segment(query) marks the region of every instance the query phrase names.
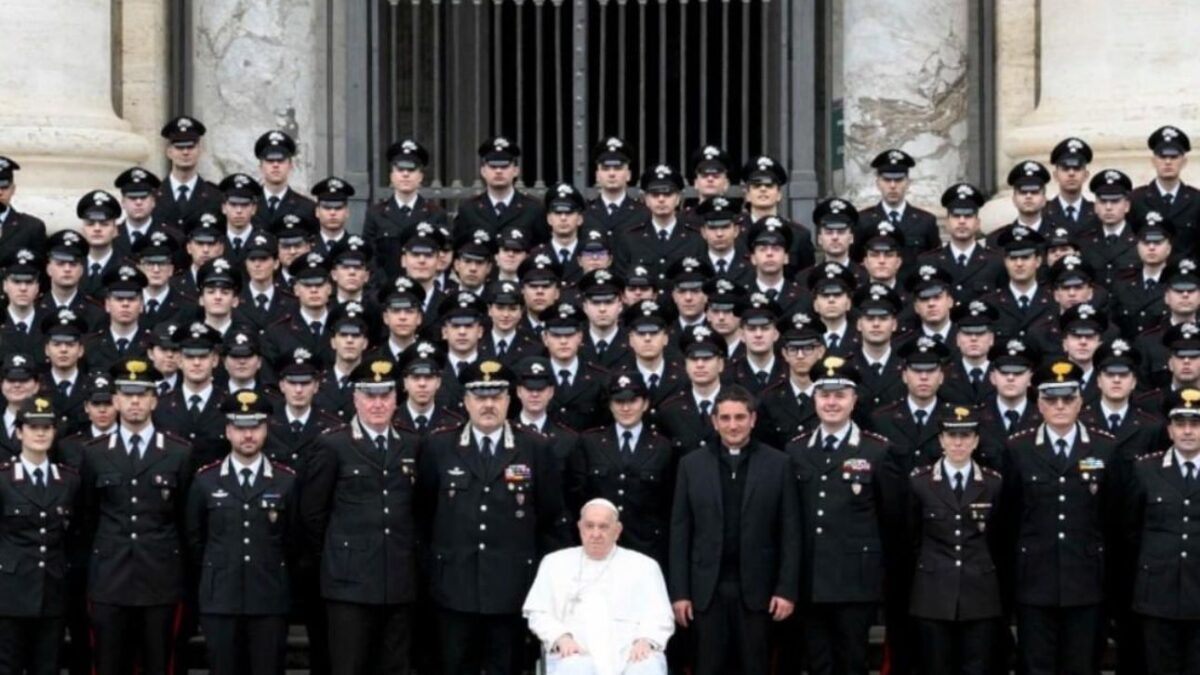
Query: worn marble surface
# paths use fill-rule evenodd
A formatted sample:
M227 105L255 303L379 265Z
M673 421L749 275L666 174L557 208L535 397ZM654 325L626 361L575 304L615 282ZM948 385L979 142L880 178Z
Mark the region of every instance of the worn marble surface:
M912 0L901 7L885 0L843 0L843 88L846 140L845 197L862 206L878 200L871 160L887 147L900 147L916 159L910 198L913 203L936 211L943 187L963 174L967 165L967 0Z
M295 137L299 148L291 185L304 192L313 183L324 140L319 123L324 111L325 65L322 6L317 0L209 0L193 3L194 114L208 126L206 155L200 171L212 181L239 170L257 176L257 162L252 151L256 139L264 132L278 127Z
M90 189L109 188L115 174L148 157L149 144L116 115L112 101L112 36L110 0L5 0L2 9L6 25L13 27L0 42L0 63L8 64L0 74L0 153L15 159L23 168L15 175L18 190L13 202L16 208L39 215L51 230L78 224L73 209L77 198ZM37 68L17 66L30 63L35 58Z

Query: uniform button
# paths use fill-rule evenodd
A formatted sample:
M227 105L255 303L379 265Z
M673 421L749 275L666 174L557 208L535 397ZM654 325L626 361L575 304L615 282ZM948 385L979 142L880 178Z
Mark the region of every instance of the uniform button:
M1185 499L1182 504L1186 506L1190 505L1190 501L1189 499Z
M817 527L815 530L816 535L817 534L821 534L823 531L821 527Z
M1060 513L1058 516L1058 518L1060 521L1064 521L1065 519L1065 514Z
M245 527L249 527L250 525L249 521L243 521L243 526Z
M387 470L383 470L382 473L383 476L387 476L388 475L388 471Z
M478 528L482 531L486 531L486 524L480 524L480 528Z
M388 508L384 508L382 512L386 515L390 513L390 511Z
M819 498L825 498L826 495L824 491L820 491L822 492L819 492Z
M131 533L131 539L136 540L138 535L136 534L138 533Z
M956 514L955 516L955 520L957 521L961 521L961 514Z
M243 543L245 544L249 544L250 543L250 539L248 537L243 539Z
M385 528L384 532L386 536L387 535L390 534L390 528Z
M41 553L45 553L47 551L47 547L45 546L41 546L40 545L39 550Z
M250 508L251 507L247 504L246 504L243 506L244 510L248 511Z
M822 517L823 515L823 510L818 510L816 514L818 517Z
M43 561L39 561L38 566L40 568L44 568L45 566L45 562Z
M136 486L138 483L136 478L131 480L131 484L132 486Z
M957 536L961 536L961 530L955 530L954 532L954 536L959 537Z
M1060 477L1059 480L1060 484L1065 483L1066 481L1065 477Z
M484 543L480 543L479 545L479 549L481 550L485 550L486 548L486 544Z
M137 497L131 497L131 503L135 503L135 505L138 501Z
M487 505L485 504L480 506L480 510L484 512L488 511L487 510Z
M251 556L247 555L243 557L245 562L250 562L251 558Z
M1066 500L1065 496L1060 494L1058 499L1059 499L1060 502L1065 502Z
M623 481L626 479L626 475L624 474L620 474L619 477L619 479Z
M386 496L388 495L388 491L386 489L382 490L382 496Z
M41 528L39 531L39 534L46 534L46 530L45 528Z
M490 492L490 486L486 486L483 488L483 492L488 493Z
M131 514L130 519L132 522L136 522L137 518L137 515L132 515Z
M624 495L624 491L623 489L619 489L618 491L618 495Z
M619 512L623 512L624 508L623 505L618 505L618 507L617 507Z
M1058 539L1063 540L1061 539L1065 539L1065 533L1061 532L1059 532L1058 535Z
M823 475L822 475L820 479L823 482L827 480L827 476Z
M40 518L45 518L47 517L47 513L43 511L39 513Z
M956 544L955 546L955 550L957 551L961 551L961 545Z
M1189 518L1188 516L1184 516L1182 519L1183 522L1189 522Z
M956 560L955 563L956 567L961 567L962 565L962 561L960 560Z

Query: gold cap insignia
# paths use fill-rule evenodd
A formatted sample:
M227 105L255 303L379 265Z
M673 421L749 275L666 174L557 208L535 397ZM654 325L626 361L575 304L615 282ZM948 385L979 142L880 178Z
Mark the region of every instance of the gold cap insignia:
M1057 362L1050 367L1052 372L1056 377L1058 382L1065 382L1065 377L1072 372L1074 366L1067 362Z
M251 391L241 391L236 396L236 401L241 404L243 413L250 412L250 406L256 403L258 399L258 395Z
M1192 408L1194 403L1200 402L1200 390L1194 389L1185 389L1181 391L1180 396L1184 403L1185 407Z
M36 412L40 413L45 412L50 409L51 403L48 399L42 398L34 398L34 404ZM1197 394L1200 396L1200 393Z
M836 370L844 365L846 361L842 358L837 356L832 356L825 358L823 364L827 372L827 377L834 377L836 374Z
M128 362L126 366L130 380L137 380L138 376L139 375L146 372L148 367L145 361L138 360L132 360Z
M483 382L490 382L492 376L497 374L502 370L502 365L498 362L489 360L480 364L480 371L483 376Z
M965 407L956 407L953 411L955 416L958 421L962 421L966 419L970 414L970 410Z
M391 362L384 360L380 360L372 363L370 369L374 376L374 382L381 382L383 377L388 376L392 370L392 366Z

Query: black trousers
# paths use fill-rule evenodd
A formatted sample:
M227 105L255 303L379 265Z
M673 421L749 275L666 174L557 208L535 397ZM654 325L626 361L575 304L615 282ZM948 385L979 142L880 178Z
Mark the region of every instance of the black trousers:
M298 564L292 577L292 590L293 606L291 622L305 626L309 644L309 667L310 675L330 675L330 662L328 642L328 629L325 600L320 596L320 585L319 570L315 562Z
M283 675L285 668L288 624L285 615L246 616L207 614L201 614L199 620L204 632L210 672L214 675Z
M947 621L913 618L913 626L917 639L918 661L922 675L988 675L993 668L994 643L1000 621L996 619L969 621Z
M693 629L695 649L694 675L722 675L732 672L739 672L745 675L756 673L767 673L770 658L769 639L771 620L767 611L747 609L742 599L740 582L736 580L724 580L719 582L709 606L703 611L695 611Z
M1045 607L1017 604L1017 650L1024 675L1093 675L1097 672L1102 643L1104 613L1101 604L1073 607Z
M66 599L66 629L70 637L70 644L63 651L63 664L68 670L70 675L92 675L91 624L88 610L86 570L82 571L69 567L67 577L68 595Z
M146 606L126 606L92 603L91 607L94 657L96 675L127 675L134 672L135 656L140 657L137 675L172 675L174 666L174 648L182 617L182 604Z
M479 675L481 671L487 675L512 675L519 672L524 640L525 622L519 614L507 614L491 615L459 612L442 608L438 612L441 652L443 668L442 675Z
M1154 675L1200 675L1200 621L1192 620L1174 620L1145 616L1141 616L1146 657L1145 672Z
M0 617L0 675L56 675L58 671L58 661L59 647L62 640L65 621L64 617Z
M332 675L405 675L409 667L413 613L411 604L370 605L332 601L326 602Z
M810 675L865 675L868 671L868 656L869 630L876 617L878 605L874 603L822 603L810 605L803 614L801 625Z

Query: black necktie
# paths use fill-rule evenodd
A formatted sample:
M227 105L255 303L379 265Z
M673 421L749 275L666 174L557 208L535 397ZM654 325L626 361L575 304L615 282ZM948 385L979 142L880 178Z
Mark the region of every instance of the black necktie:
M1011 409L1004 412L1004 416L1007 421L1007 432L1011 434L1014 432L1019 421L1020 415L1016 410L1011 410Z
M62 380L57 384L57 388L59 395L63 398L69 397L71 389L71 381L67 380Z
M338 385L340 390L345 390L349 382L349 375L343 376L338 377Z
M28 324L23 321L18 321L15 326L16 331L21 334L27 334L28 330Z
M158 390L159 396L164 396L170 392L170 383L164 380L158 383Z
M499 202L495 204L495 211L498 218L503 216L507 209L507 204L503 202Z
M957 264L961 267L967 267L967 255L959 253L957 257Z
M507 353L508 345L507 340L502 339L497 342L497 355L503 356Z
M244 493L248 492L251 487L251 478L253 474L252 470L249 468L243 468L240 470L241 480L241 486Z
M1065 213L1068 219L1072 221L1076 221L1076 207L1073 205L1069 205L1065 207Z
M825 437L823 447L825 452L832 452L836 450L837 444L837 437L831 434L830 434Z
M428 424L428 418L424 415L418 415L414 421L419 432L425 431Z
M402 218L406 218L410 215L412 210L409 206L405 205L399 207L399 213Z
M149 299L146 304L146 314L154 314L158 309L160 304L158 299Z
M926 421L927 413L924 409L919 409L914 412L916 425L919 430L923 429Z
M240 252L242 248L242 240L239 238L232 238L231 243L232 247L234 256L237 256Z
M983 369L975 367L970 370L970 379L972 387L977 394L982 384Z
M45 481L45 477L42 468L38 466L33 472L34 483L36 488L40 491L44 491L46 486Z
M727 263L725 259L718 259L716 264L718 274L724 276L727 270Z
M768 381L769 373L766 371L760 371L755 374L755 378L757 382L760 387L766 385Z
M269 300L266 294L260 293L255 296L256 302L259 310L265 312L268 308L268 304Z
M141 455L141 442L142 440L140 435L135 434L130 437L130 442L129 455L136 459L140 459Z
M130 341L126 338L118 338L116 341L116 347L119 354L124 354L124 353L128 347Z
M569 370L565 369L561 369L558 373L560 379L559 382L559 386L564 389L569 388L571 383L571 374Z
M1060 438L1055 443L1056 451L1057 455L1060 459L1065 458L1067 451L1067 444L1065 440Z
M668 241L669 233L666 229L660 229L658 232L658 237L659 241L664 243Z
M493 443L490 436L485 436L482 441L481 452L486 460L493 456Z
M1019 303L1021 311L1027 311L1030 305L1030 301L1029 296L1023 295L1018 298Z
M894 210L889 212L889 219L893 225L898 225L900 222L900 213Z
M312 321L309 325L312 334L316 336L320 336L322 331L322 322L318 321Z
M765 295L766 295L768 299L773 301L777 299L779 293L777 289L772 288L765 291Z
M462 374L469 362L463 361L458 361L455 367L456 369L456 374L461 377Z
M1174 197L1173 193L1163 194L1162 198L1165 204L1168 208L1173 205Z
M805 392L800 392L796 397L797 403L801 408L805 407L809 402L809 397Z
M290 429L292 434L297 435L301 434L303 430L303 423L298 420L293 420L290 424Z
M941 333L936 333L931 336L934 341L938 343L945 343L945 336Z
M964 489L963 482L963 473L958 471L955 475L955 484L953 489L956 497L960 500L962 499Z
M1147 278L1144 282L1144 290L1150 292L1156 290L1157 284L1157 279Z
M1192 482L1195 477L1195 466L1194 462L1190 461L1186 461L1184 464L1186 472L1185 475L1185 483L1190 486Z
M570 260L570 251L565 248L560 248L559 251L560 263L565 266Z
M189 193L189 189L187 185L182 185L177 188L177 196L176 201L180 204L184 204L188 201Z
M1116 234L1107 234L1105 237L1105 241L1106 245L1110 246L1117 243L1118 237Z
M884 370L884 366L883 362L876 362L871 364L871 368L874 373L876 377L881 377Z
M89 268L89 276L94 277L98 276L101 272L102 266L98 263L92 262Z
M699 403L700 416L703 423L710 423L711 401L704 400Z
M375 437L374 442L377 449L382 453L386 453L387 449L387 436L384 434L380 434Z
M602 356L605 352L609 346L607 340L598 340L595 345L597 354Z
M143 231L135 230L130 231L131 244L135 245L141 240L144 235Z
M198 395L194 394L189 397L189 411L193 418L198 417L201 413L201 405L202 398Z
M618 207L616 203L609 203L607 206L607 212L608 216L613 216L616 212Z
M648 379L648 389L652 392L656 391L658 387L660 379L658 374L651 374Z
M274 214L280 202L279 198L275 196L268 197L268 211L272 214Z
M1121 421L1121 415L1114 413L1108 416L1108 419L1110 430L1111 431L1115 432L1120 425Z
M622 434L623 442L621 448L622 453L627 455L632 453L633 449L632 444L632 432L626 429Z
M835 350L838 348L840 341L840 337L836 334L831 333L827 335L826 340L828 350Z

